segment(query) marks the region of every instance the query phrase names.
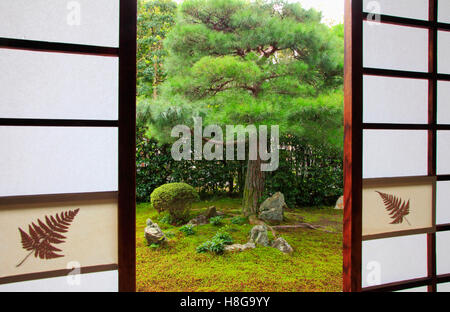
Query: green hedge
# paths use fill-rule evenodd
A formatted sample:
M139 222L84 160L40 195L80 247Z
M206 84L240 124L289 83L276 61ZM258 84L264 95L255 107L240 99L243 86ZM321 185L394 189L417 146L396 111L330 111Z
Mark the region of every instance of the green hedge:
M316 144L294 136L286 136L279 139L282 147L280 151L280 165L278 170L266 174L265 198L279 191L283 193L289 206L306 206L333 205L343 191L343 149L322 143ZM171 156L170 145L160 145L155 141L144 136L145 129L139 129L137 140L137 201L142 202L147 202L153 190L162 185L175 182L183 182L192 186L198 191L201 198L224 195L231 196L242 196L245 177L246 161L174 161Z

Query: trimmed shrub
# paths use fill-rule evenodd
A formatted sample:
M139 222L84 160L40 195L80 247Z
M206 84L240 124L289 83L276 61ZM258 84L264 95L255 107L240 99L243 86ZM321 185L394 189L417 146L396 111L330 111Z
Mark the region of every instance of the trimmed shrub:
M170 216L172 217L172 221L177 222L186 220L189 216L191 204L199 198L197 191L191 186L185 183L169 183L156 188L151 195L151 205L160 213L165 211L169 212Z
M172 218L170 214L168 213L164 213L166 214L162 214L158 220L161 224L162 223L169 225L173 223L172 220Z

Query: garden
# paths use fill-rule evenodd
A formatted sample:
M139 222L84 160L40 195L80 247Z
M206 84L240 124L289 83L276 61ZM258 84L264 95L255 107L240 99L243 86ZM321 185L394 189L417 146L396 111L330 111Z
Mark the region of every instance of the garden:
M343 35L343 25L329 26L321 22L321 13L312 9L302 9L301 1L263 0L187 0L176 3L169 0L140 0L138 22L138 105L137 146L136 275L137 291L296 291L342 291L342 210L334 209L336 201L342 196ZM270 138L264 150L276 151L276 169L267 171L262 169L268 160L262 158L261 146L253 158L251 139L239 140L240 136L250 138L251 126L256 128L269 127ZM208 127L217 126L224 129L229 125L242 125L242 131L237 128L235 137L223 139L216 131L207 131ZM195 141L196 122L200 117L203 123L201 142ZM210 150L214 157L207 159L196 154L198 147ZM174 145L184 155L182 159L175 158ZM241 158L238 142L248 154ZM184 132L173 132L180 124ZM236 149L229 153L230 142Z

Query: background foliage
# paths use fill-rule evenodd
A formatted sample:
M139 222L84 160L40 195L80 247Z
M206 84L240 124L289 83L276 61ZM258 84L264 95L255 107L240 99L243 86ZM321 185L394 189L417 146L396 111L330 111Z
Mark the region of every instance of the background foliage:
M164 49L163 42L169 32L175 23L176 7L176 3L170 0L138 0L137 41L138 46L137 57L137 90L138 96L150 96L157 97L157 86L165 80L166 76L166 72L163 64L164 60L167 55L167 50Z
M283 148L280 152L280 166L278 170L267 175L265 195L263 199L279 191L284 194L289 206L305 206L332 205L342 193L343 183L342 149L333 145L314 142L310 142L306 139L293 136L287 136L280 138ZM233 197L237 197L242 194L246 167L246 161L174 161L171 156L169 144L159 145L156 140L147 138L144 134L145 130L141 129L137 150L137 198L139 202L149 202L151 192L159 186L167 183L178 182L185 182L195 187L203 199L225 195Z

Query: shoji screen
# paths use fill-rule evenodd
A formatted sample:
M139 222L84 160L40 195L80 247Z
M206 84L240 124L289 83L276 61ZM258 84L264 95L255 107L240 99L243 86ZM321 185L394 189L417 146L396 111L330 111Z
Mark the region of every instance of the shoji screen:
M103 291L134 290L135 234L134 230L135 80L136 24L136 0L14 0L0 0L0 253L0 291Z
M450 58L450 0L386 0L380 1L346 0L346 13L345 125L346 129L345 154L345 206L344 243L344 290L349 291L443 291L450 280L450 109Z

